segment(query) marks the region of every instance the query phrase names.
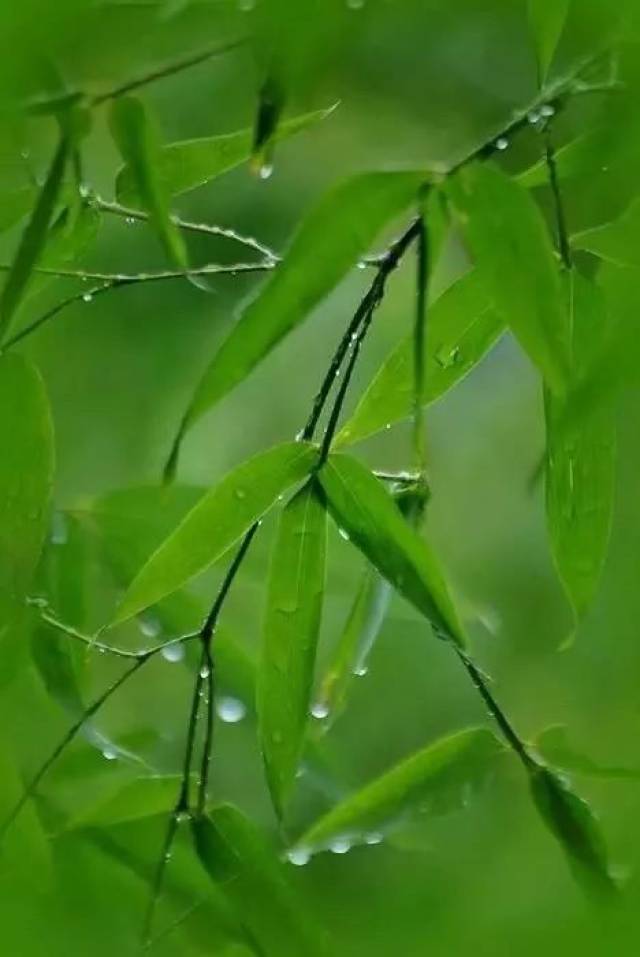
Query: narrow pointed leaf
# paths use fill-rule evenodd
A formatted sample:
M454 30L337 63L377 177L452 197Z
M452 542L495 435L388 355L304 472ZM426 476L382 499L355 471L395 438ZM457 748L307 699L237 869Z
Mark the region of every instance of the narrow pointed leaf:
M477 272L473 271L456 281L429 309L424 381L422 394L424 403L428 404L440 398L475 367L503 332L504 324L494 308ZM412 406L412 339L409 335L395 347L375 375L353 414L336 439L336 446L347 445L359 441L410 415Z
M303 902L288 883L284 868L255 825L236 808L222 805L209 815L193 822L193 830L196 849L200 861L216 886L220 887L239 916L250 937L258 943L262 957L319 957L328 953L323 932L317 928L312 917L306 913Z
M559 726L554 726L546 729L536 738L535 745L536 750L546 762L553 766L571 774L578 774L586 777L616 780L640 781L640 767L632 767L605 765L595 761L591 757L576 749L568 739L566 728Z
M465 792L477 788L487 774L496 758L504 749L494 735L485 728L473 728L443 738L406 759L378 778L345 799L314 824L296 843L299 847L311 850L325 848L338 838L356 843L365 839L368 832L379 832L400 823L409 816L422 812L426 815L444 813L463 803Z
M132 97L123 97L115 100L111 111L110 122L112 133L123 159L130 167L132 181L135 185L142 206L149 215L150 220L168 256L178 268L187 268L187 254L185 245L179 230L171 219L167 196L158 172L158 158L160 149L158 136L141 102Z
M355 176L331 191L308 216L299 230L285 259L248 307L214 357L197 388L186 417L185 428L190 425L247 376L256 365L294 328L302 322L316 305L332 290L359 258L366 253L382 228L409 205L424 177L418 173L372 173Z
M0 636L22 609L37 567L48 527L54 456L52 421L44 385L35 367L18 355L8 354L0 357L0 502Z
M530 784L534 801L545 824L564 849L571 870L576 880L588 894L598 897L609 896L617 889L609 870L606 848L596 817L588 804L573 791L568 782L548 768L539 767L531 773Z
M214 486L186 516L171 535L157 548L131 584L118 609L113 623L124 621L171 593L222 556L273 504L280 494L309 474L317 453L313 446L300 443L286 443L260 454L240 465Z
M640 267L640 199L635 199L621 217L614 221L582 232L574 235L571 240L573 248L585 250L607 261L619 266Z
M274 805L280 817L294 782L302 750L309 709L324 587L326 550L326 512L313 483L307 483L287 505L282 513L270 571L262 652L258 675L257 698L261 743L269 785Z
M165 194L171 196L182 194L205 184L248 161L251 155L253 132L250 128L231 133L176 142L160 148L157 157L157 174ZM276 136L277 141L288 138L324 119L333 112L333 108L308 113L283 122L279 125ZM126 165L118 174L116 188L117 199L125 205L136 206L141 202L130 167Z
M69 830L88 827L105 827L134 821L157 815L170 813L175 803L182 779L182 775L151 775L132 780L125 783L119 782L109 791L88 807L80 808L65 825L65 830Z
M30 219L25 229L6 280L0 301L0 339L2 339L23 296L35 266L37 265L46 243L48 231L60 192L68 156L69 146L66 138L62 137L58 146Z
M571 0L528 0L529 19L535 39L539 71L539 80L541 85L546 78L565 24Z
M563 299L558 267L548 231L540 211L526 190L494 166L487 164L476 164L458 173L450 185L450 194L460 217L460 224L487 291L504 322L510 327L524 349L554 391L561 392L567 384L569 360L563 335Z
M334 519L375 568L431 622L438 634L462 646L465 642L464 634L437 561L428 544L405 520L393 499L370 471L356 460L346 455L337 454L330 457L318 474Z

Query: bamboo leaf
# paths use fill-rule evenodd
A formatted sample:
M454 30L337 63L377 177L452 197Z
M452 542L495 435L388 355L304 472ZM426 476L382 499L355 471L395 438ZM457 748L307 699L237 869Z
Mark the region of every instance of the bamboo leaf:
M253 132L250 128L231 133L177 142L161 147L157 155L157 175L165 195L173 196L182 194L205 184L248 161L251 156ZM335 110L333 108L311 112L283 122L278 127L275 141L281 141L302 131L326 118ZM126 164L117 175L116 192L119 201L126 205L136 206L141 202L131 167Z
M424 383L422 394L424 403L429 404L440 398L473 369L501 335L504 325L491 303L477 271L473 271L459 279L429 308L428 333L426 338ZM397 345L384 362L367 388L350 420L346 423L336 439L336 446L348 445L361 440L410 415L412 407L412 337L408 336Z
M250 937L259 944L259 952L266 957L318 957L327 953L323 932L316 927L313 918L306 913L303 903L288 882L283 868L276 856L254 824L237 809L231 806L221 806L213 811L210 816L194 820L193 828L196 850L201 863L215 885L220 887L238 914Z
M469 243L474 260L497 311L512 330L553 391L562 392L567 383L569 359L562 334L564 313L561 283L553 249L541 212L527 192L513 180L492 165L476 164L461 171L450 184L450 195L459 214L461 227Z
M317 453L312 446L300 443L287 443L273 448L241 464L211 489L185 517L175 530L154 552L131 584L116 613L113 624L126 620L172 592L217 560L270 508L280 494L309 474Z
M141 777L124 783L118 782L110 793L102 794L96 802L88 807L82 808L65 823L65 830L70 830L88 827L107 827L158 815L169 813L173 808L182 778L182 775L152 775L145 777Z
M270 571L262 653L258 675L257 702L261 743L270 790L277 813L281 817L293 784L302 750L309 709L324 587L326 551L326 512L313 483L307 483L287 505L282 513Z
M198 386L185 417L183 432L244 378L291 330L300 324L320 301L332 290L359 258L365 254L383 227L409 205L424 177L421 173L370 173L356 176L337 186L308 215L297 234L285 259L248 307L212 360Z
M528 0L528 7L529 19L536 43L539 78L540 85L545 81L566 21L571 0Z
M63 136L60 140L46 178L28 223L23 234L6 280L0 301L0 340L6 331L17 308L21 302L34 268L38 263L46 243L48 231L60 192L69 151L68 139Z
M326 495L329 509L337 523L377 570L431 622L437 633L461 646L465 643L464 635L440 568L426 541L417 534L403 517L393 499L370 471L353 458L342 454L331 455L319 474L320 481Z
M609 871L606 848L596 817L588 804L573 791L568 782L548 768L538 766L530 775L530 786L535 803L546 826L563 847L571 870L576 880L588 894L599 897L610 896L617 888Z
M113 136L124 161L129 165L131 176L141 203L146 212L169 258L180 269L187 269L187 251L180 232L171 219L167 196L158 171L158 161L160 150L158 134L141 102L132 97L122 97L115 100L111 110L110 123Z
M504 752L495 735L485 728L473 728L442 738L401 762L390 770L355 793L347 797L313 825L296 843L297 847L310 851L326 848L338 839L351 843L365 842L369 833L380 833L406 819L408 815L419 813L433 815L447 812L463 803L465 792L479 787L497 756Z
M553 726L546 729L536 738L535 747L544 760L553 766L571 774L579 774L587 777L616 780L640 781L640 768L604 765L597 762L588 756L575 749L568 739L566 728L559 726Z
M640 267L640 199L635 199L620 217L614 221L576 234L571 238L572 248L585 250L602 259L619 266Z
M0 505L0 635L10 626L15 616L21 612L39 561L48 526L54 467L53 428L45 387L36 368L18 355L6 354L0 357Z

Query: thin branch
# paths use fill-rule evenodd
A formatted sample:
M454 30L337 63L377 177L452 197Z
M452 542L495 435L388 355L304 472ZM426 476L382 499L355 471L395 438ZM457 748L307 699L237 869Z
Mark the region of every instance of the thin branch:
M549 176L549 182L553 199L557 230L558 248L562 263L566 270L570 270L572 266L572 254L563 201L560 188L555 151L548 126L545 130L545 160Z
M415 461L421 475L425 477L427 456L426 449L424 407L423 403L425 372L426 328L427 320L427 289L430 271L428 233L424 218L421 214L418 222L416 311L414 326L413 356L414 376L413 433Z

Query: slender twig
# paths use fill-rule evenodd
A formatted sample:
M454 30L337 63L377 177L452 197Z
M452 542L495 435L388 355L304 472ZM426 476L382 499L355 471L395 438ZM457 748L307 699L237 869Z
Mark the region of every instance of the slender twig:
M426 463L427 459L423 400L424 392L427 308L427 289L430 271L428 235L423 215L418 218L416 313L414 327L413 356L414 372L413 433L415 461L421 476L426 476Z
M548 125L544 131L545 139L545 160L549 176L549 182L553 199L557 231L558 249L564 269L570 270L572 266L572 254L564 207L560 188L555 151Z

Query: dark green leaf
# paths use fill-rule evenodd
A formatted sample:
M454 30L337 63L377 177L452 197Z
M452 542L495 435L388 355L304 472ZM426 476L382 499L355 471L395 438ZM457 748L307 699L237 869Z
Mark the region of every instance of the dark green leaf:
M466 791L477 788L503 748L493 734L486 729L478 728L463 731L441 739L406 759L386 773L340 803L309 828L297 843L298 847L309 850L327 848L337 839L355 843L366 841L368 833L383 831L412 814L434 815L447 812L463 803Z
M255 123L252 152L252 166L255 172L262 178L266 178L271 174L274 147L280 118L285 106L286 96L284 85L276 72L268 75L265 80L260 91Z
M287 443L268 450L240 465L214 486L186 516L176 529L157 549L132 582L117 611L113 624L126 620L175 590L217 560L269 509L280 494L309 474L317 454L312 446L300 443Z
M324 935L306 913L302 901L289 885L283 868L276 856L254 824L233 806L223 806L214 810L209 817L196 820L193 825L195 844L200 861L214 883L220 885L252 938L259 944L260 953L267 957L315 957L327 953Z
M54 461L53 430L48 401L43 383L35 367L17 355L9 354L0 357L0 502L0 636L22 609L38 563L48 527Z
M271 795L277 812L281 818L297 772L308 718L325 579L326 539L326 512L312 481L299 491L283 510L273 555L269 580L262 652L258 675L257 698L261 743Z
M560 393L567 384L569 359L562 334L564 307L559 272L549 234L540 211L526 190L492 165L478 163L461 171L450 184L450 193L460 216L460 225L468 241L478 270L497 311L516 336L551 388Z
M26 186L21 188L3 192L0 202L0 231L5 231L18 222L25 216L32 207L34 195L34 188L31 186Z
M24 231L11 267L7 277L0 301L0 340L8 327L14 313L20 303L34 268L38 263L47 240L48 229L53 216L60 191L67 161L69 148L67 139L63 137L60 141L29 221Z
M620 266L640 267L640 199L635 199L621 217L613 222L584 231L573 236L571 241L574 248L586 250L602 259Z
M574 877L589 894L608 896L617 889L608 868L606 847L596 818L588 804L574 792L565 780L548 768L540 767L531 772L530 782L533 798L545 824L564 849Z
M473 271L455 282L429 309L427 325L425 368L423 400L426 404L437 400L474 368L502 333L504 325L491 303L477 272ZM360 401L353 415L340 432L336 441L337 446L350 444L363 439L410 415L412 404L412 337L406 337L391 353L377 372Z
M429 619L440 636L448 638L462 646L465 642L464 635L440 568L426 541L420 537L403 517L397 505L382 485L368 469L350 456L336 454L331 456L321 470L319 477L327 499L329 508L336 522L371 563L395 588Z
M536 750L546 762L555 767L572 774L579 774L587 777L636 781L640 781L640 768L613 766L600 764L574 748L568 739L566 729L561 726L554 726L546 729L536 738L535 745Z
M132 180L142 205L148 214L169 258L181 269L187 269L187 251L180 232L171 219L167 197L158 170L158 161L160 150L158 134L140 101L131 97L123 97L115 100L111 111L110 122L113 135L123 159L129 165Z
M529 18L536 42L539 78L541 85L545 80L566 20L571 0L528 0Z

